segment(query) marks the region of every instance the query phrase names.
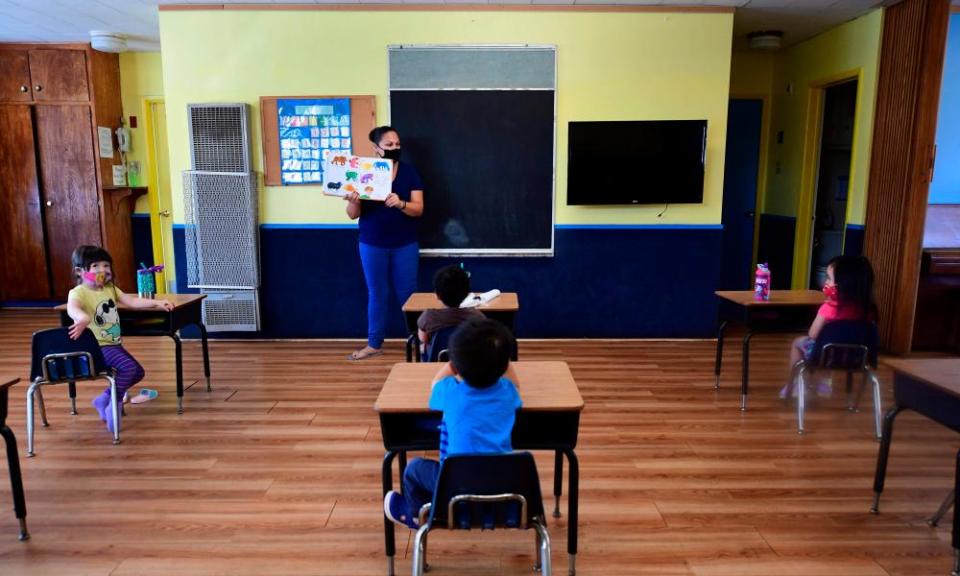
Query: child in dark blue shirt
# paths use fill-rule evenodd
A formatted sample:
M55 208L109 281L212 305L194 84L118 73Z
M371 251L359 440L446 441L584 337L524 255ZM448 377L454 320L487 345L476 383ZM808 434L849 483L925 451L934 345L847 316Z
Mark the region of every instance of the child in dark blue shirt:
M513 337L505 326L490 319L473 319L462 324L451 337L449 349L451 361L443 366L435 376L429 404L430 409L444 412L440 428L440 462L418 457L407 466L403 480L403 495L391 490L384 499L384 512L390 520L413 529L418 527L417 517L422 505L431 502L439 475L441 462L450 454L484 453L489 455L512 452L511 437L516 412L522 405L517 388L519 384L515 371L509 360L513 347Z

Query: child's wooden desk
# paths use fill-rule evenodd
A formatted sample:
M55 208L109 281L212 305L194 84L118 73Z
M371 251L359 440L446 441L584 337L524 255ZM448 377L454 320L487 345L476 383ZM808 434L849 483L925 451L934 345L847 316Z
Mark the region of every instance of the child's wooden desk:
M746 411L749 380L749 344L754 332L806 332L816 315L817 309L826 301L823 292L811 290L770 291L770 301L756 301L753 291L718 291L714 294L719 298L718 317L719 325L717 339L715 367L716 389L720 384L724 333L729 323L738 323L747 327L743 340L742 351L741 410Z
M416 361L420 362L420 346L417 327L417 321L421 313L429 309L437 309L446 307L437 297L435 293L419 292L411 295L402 307L409 336L406 350L407 362L412 362L415 356ZM489 302L475 307L487 317L499 321L508 327L515 334L515 316L519 309L519 302L517 293L507 292L501 294Z
M202 300L206 298L206 294L158 294L156 299L164 299L173 303L173 309L169 311L153 309L136 309L119 305L121 330L123 336L168 336L175 342L176 386L178 405L178 413L183 413L183 386L182 345L178 333L184 326L195 325L199 329L201 336L203 360L207 391L211 390L207 332L202 320ZM61 326L69 326L74 323L67 313L67 305L63 304L54 308L60 312ZM70 390L71 397L75 397L75 388L71 385Z
M885 417L874 483L874 501L871 511L878 514L879 500L883 489L892 435L894 419L903 409L910 409L960 433L960 358L926 359L896 358L881 361L894 370L894 404ZM952 574L960 574L960 516L955 508L953 516L952 541L955 561ZM960 492L960 452L958 452L955 476L954 495ZM942 507L941 512L947 511Z
M19 381L18 377L10 375L0 375L0 434L5 440L9 474L11 483L15 514L19 521L20 527L20 533L19 537L21 541L29 539L25 520L26 516L25 499L15 435L6 424L6 419L8 411L8 389Z
M578 494L579 472L576 450L580 416L584 403L567 363L559 361L514 363L520 383L519 390L523 405L517 416L512 435L513 448L520 450L549 450L555 452L554 494L559 498L562 487L562 455L566 455L569 464L568 491L568 552L570 556L570 574L574 574L577 549ZM439 424L442 413L430 411L428 407L432 380L438 369L439 364L397 363L391 370L373 407L379 414L386 454L382 466L383 494L392 489L392 460L400 455L400 474L402 479L406 450L437 450L439 446ZM385 517L385 546L388 559L388 574L393 574L393 558L395 553L394 524ZM559 516L558 504L553 515Z

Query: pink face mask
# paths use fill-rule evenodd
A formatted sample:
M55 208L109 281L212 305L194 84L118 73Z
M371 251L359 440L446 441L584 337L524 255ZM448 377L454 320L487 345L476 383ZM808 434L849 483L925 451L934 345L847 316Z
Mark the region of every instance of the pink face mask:
M82 278L86 281L93 284L97 286L102 286L106 284L111 278L109 274L105 272L100 272L84 271L82 274Z
M824 285L822 289L823 292L829 300L836 301L838 296L838 290L836 285Z

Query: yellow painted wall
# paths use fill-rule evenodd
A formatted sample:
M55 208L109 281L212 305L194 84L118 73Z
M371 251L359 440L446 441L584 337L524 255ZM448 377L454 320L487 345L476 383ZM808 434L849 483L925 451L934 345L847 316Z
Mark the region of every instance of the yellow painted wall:
M839 26L791 48L778 55L774 66L771 134L769 146L765 212L788 216L797 216L802 174L811 85L838 80L846 74L859 75L857 110L847 223L864 224L866 196L876 92L880 39L882 28L882 9L877 9L857 19ZM777 143L776 132L783 130L783 144ZM787 85L792 85L792 94L787 93Z
M761 96L769 97L773 86L774 68L776 57L775 53L752 51L737 51L732 54L731 69L730 92L733 96Z
M127 161L140 161L141 165L140 184L147 186L149 170L145 132L145 121L146 111L143 105L144 98L163 98L163 79L160 52L127 52L120 54L120 74L123 115L126 122L131 115L138 118L138 128L131 128L131 151L127 156ZM136 212L141 213L149 212L148 197L142 196L137 201Z
M262 172L258 100L260 96L344 94L375 94L379 122L387 122L387 44L535 43L557 45L558 54L557 197L557 223L720 223L733 14L675 13L441 12L260 11L160 11L164 93L167 104L175 221L183 222L180 172L189 168L186 104L194 102L247 102L254 107L253 127L255 168ZM702 119L708 119L707 169L703 205L672 205L662 218L655 217L664 207L566 207L567 123L572 120ZM261 221L272 223L347 223L341 200L321 196L319 187L266 188L262 201Z

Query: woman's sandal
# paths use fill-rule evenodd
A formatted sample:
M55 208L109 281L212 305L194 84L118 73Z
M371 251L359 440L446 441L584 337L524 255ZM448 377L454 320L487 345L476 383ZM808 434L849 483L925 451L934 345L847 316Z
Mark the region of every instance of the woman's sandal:
M360 350L355 351L348 355L347 359L351 361L358 361L383 354L382 349L375 349L365 348Z

